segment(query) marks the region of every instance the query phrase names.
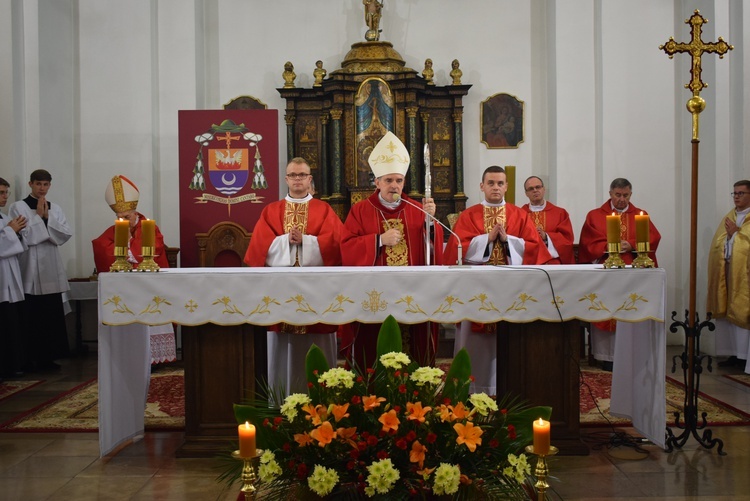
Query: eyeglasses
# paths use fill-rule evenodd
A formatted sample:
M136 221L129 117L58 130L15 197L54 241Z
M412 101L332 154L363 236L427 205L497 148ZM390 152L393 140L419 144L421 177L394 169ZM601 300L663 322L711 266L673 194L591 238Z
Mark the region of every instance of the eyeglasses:
M729 194L733 197L739 196L743 196L749 193L750 193L750 192L740 191L738 192L733 192Z
M538 185L536 186L531 186L526 188L525 191L528 192L539 190L540 190L544 187L542 185Z
M301 179L299 180L305 179L311 175L312 174L304 173L289 173L291 174L286 174L286 178L294 180L295 179Z

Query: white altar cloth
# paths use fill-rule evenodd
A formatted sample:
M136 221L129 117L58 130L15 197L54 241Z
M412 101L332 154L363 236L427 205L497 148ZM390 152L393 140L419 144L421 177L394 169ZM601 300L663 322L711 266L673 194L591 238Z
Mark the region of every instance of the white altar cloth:
M100 451L103 456L122 443L143 432L143 401L148 384L147 326L167 323L236 325L246 323L265 326L281 322L303 325L321 322L337 325L351 322L380 323L389 315L406 324L425 322L455 323L465 319L486 323L501 321L517 322L574 320L595 321L618 319L618 334L612 386L611 412L631 418L636 429L662 448L665 442L666 274L663 269L604 270L600 265L567 265L563 266L393 267L249 268L194 268L166 269L156 273L106 273L99 276L99 417Z

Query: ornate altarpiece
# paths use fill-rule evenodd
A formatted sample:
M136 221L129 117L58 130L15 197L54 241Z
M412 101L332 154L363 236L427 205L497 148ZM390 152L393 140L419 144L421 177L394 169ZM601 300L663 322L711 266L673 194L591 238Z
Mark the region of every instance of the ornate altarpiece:
M435 86L406 65L405 61L388 41L367 41L353 44L340 68L331 72L321 85L310 88L282 88L276 89L286 101L285 115L288 159L301 156L310 162L318 196L329 203L343 220L352 204L368 197L375 190L367 159L371 149L388 129L396 134L410 151L411 163L406 179L405 192L418 200L424 194L424 175L423 146L429 143L431 154L432 195L437 205L437 215L445 224L447 214L462 211L466 204L463 182L462 118L463 114L462 98L468 93L471 85Z

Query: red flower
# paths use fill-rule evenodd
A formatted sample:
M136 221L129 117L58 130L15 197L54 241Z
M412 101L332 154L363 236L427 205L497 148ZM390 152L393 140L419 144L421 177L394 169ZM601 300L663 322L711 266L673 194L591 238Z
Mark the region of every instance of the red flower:
M475 378L472 374L471 376L470 374L469 379L471 382L475 382Z
M298 478L303 479L307 477L308 468L307 467L304 463L300 463L297 467L297 474Z
M499 446L499 441L495 439L491 439L493 440L490 440L489 445L491 448L495 448Z
M349 456L353 459L358 459L358 458L360 454L358 449L353 449L349 452Z
M415 397L419 395L419 391L418 390L414 390L413 393L413 394Z
M317 376L318 374L319 376L319 372L317 369L313 371L313 374Z
M437 435L434 433L428 433L427 437L426 438L427 442L431 444L435 442L437 439Z
M514 425L508 425L508 435L509 439L513 440L517 438L516 431Z
M361 397L357 395L353 395L350 401L353 405L356 405L360 403L361 401Z
M406 437L405 437L407 441L411 442L415 440L417 437L416 433L412 430L407 433Z
M278 416L274 418L274 425L277 426L281 424L283 420L284 419L280 416Z
M385 459L389 457L387 452L382 450L380 451L378 451L376 455L378 459L383 460L381 459Z
M308 388L313 388L313 386L314 386L312 382L308 382L307 384Z
M349 470L355 469L356 463L355 461L349 461L348 463L347 461L346 468Z
M394 374L396 378L397 377L400 377L401 373L401 372L397 370Z
M507 411L508 412L506 408L504 408L500 410L501 414L506 415L507 415Z
M447 406L451 404L451 400L447 397L443 399L443 404Z
M363 378L360 376L359 375L356 379L357 382L359 383L363 382Z
M366 371L368 374L374 374L375 372L376 371L372 368L367 368Z
M400 384L398 389L400 393L405 394L406 392L406 385L402 384Z
M283 444L282 448L285 452L289 452L291 449L291 444L287 442Z
M367 438L367 445L372 446L373 446L377 445L378 441L378 438L372 435Z
M405 438L402 438L397 440L395 445L399 448L405 451L408 446L407 442Z
M358 450L363 451L366 449L367 445L367 443L363 441L361 441L357 443Z
M269 419L267 418L266 417L263 421L263 426L268 426L269 424Z

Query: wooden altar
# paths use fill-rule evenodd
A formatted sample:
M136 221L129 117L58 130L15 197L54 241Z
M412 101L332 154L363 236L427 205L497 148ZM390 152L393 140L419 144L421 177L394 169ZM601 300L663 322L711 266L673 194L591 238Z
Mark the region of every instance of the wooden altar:
M416 70L406 67L404 60L388 41L369 41L354 44L339 68L329 73L329 77L311 88L284 87L277 90L286 101L287 153L288 159L299 155L309 161L319 197L328 202L343 220L351 205L369 196L375 190L367 159L370 150L388 130L397 135L408 148L412 161L406 177L405 191L411 197L420 198L424 192L424 169L423 146L429 143L431 154L432 193L437 205L437 216L447 225L446 215L464 210L467 197L464 193L463 177L462 122L463 113L462 98L467 95L471 85L437 86L419 75Z

